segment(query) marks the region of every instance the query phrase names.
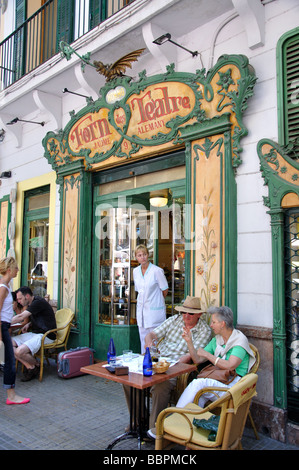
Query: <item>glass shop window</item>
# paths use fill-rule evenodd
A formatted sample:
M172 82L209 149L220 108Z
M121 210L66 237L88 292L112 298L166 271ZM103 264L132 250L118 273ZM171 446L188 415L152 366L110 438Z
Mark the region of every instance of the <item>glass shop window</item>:
M22 278L22 285L26 285L31 288L33 294L43 297L47 294L48 264L48 247L49 225L49 204L50 196L49 187L25 193L24 216L23 249L22 268L21 274Z

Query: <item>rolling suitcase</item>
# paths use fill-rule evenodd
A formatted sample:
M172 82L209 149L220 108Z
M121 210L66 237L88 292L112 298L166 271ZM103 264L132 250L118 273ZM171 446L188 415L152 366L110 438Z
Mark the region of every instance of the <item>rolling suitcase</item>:
M59 353L57 359L57 372L59 377L66 378L70 378L78 376L86 375L80 371L80 368L84 366L94 364L94 354L93 350L87 347L79 347L77 348L62 352Z

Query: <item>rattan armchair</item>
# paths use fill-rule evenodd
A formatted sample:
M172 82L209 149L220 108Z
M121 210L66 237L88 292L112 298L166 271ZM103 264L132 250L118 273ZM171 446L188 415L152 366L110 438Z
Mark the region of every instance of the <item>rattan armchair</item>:
M185 389L192 380L195 379L197 374L195 370L181 375L178 378L176 386L171 394L170 400L170 404L176 404L179 398ZM249 373L257 373L260 365L260 355L258 349L253 344L249 343L250 347L254 354L256 359L255 363L253 365L249 371ZM250 410L249 411L248 416L256 438L258 441L259 437L253 418ZM208 388L204 388L205 392L209 392L211 390Z
M250 346L255 356L256 360L249 372L251 373L255 373L256 374L259 368L260 364L260 355L258 350L254 345L250 343ZM252 417L251 411L249 410L248 416L256 438L258 440L259 438L254 421Z
M227 450L242 449L241 441L245 424L248 414L251 401L256 392L256 385L258 378L256 374L250 373L245 376L235 385L226 391L224 395L204 408L201 408L194 403L190 403L184 408L179 408L169 407L162 411L158 416L156 423L156 433L155 450L161 450L170 445L177 444L196 450L204 449L207 450ZM209 440L210 430L197 428L193 423L193 419L208 419L215 414L213 411L220 408L219 423L215 441ZM204 391L199 391L195 399L196 401ZM214 388L215 392L222 389Z
M48 353L54 354L58 355L57 349L63 348L67 351L67 345L74 316L74 312L68 308L64 308L57 311L55 315L56 323L57 328L48 331L44 334L42 338L40 350L34 355L40 358L40 369L39 380L42 381L44 360L45 358L49 364L48 357ZM56 338L53 342L49 344L45 344L45 338L52 332L56 333Z

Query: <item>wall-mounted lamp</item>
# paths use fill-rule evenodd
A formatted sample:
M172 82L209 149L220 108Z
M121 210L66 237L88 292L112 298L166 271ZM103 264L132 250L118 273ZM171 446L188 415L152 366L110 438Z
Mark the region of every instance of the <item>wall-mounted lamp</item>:
M150 193L150 204L151 206L161 208L159 207L164 207L167 205L168 201L168 192L167 190L164 190L160 191L155 191Z
M44 120L43 122L38 122L26 120L19 119L18 117L17 117L13 119L9 122L5 124L9 125L13 125L17 123L17 122L21 122L32 123L37 124L42 126L46 125L45 124Z
M161 45L168 41L185 50L191 54L192 54L193 57L198 56L198 51L192 51L179 44L171 39L171 34L169 33L165 33L165 34L154 40L153 43L157 45Z
M92 97L78 93L71 91L66 88L65 87L62 91L62 93L68 93L79 96L86 98L88 100L92 100Z
M11 171L4 171L6 172L2 172L0 175L0 179L4 179L11 178Z

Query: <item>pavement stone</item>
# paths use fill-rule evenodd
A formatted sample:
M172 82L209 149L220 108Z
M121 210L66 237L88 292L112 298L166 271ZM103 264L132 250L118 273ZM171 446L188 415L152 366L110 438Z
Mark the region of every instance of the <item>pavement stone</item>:
M21 382L21 367L17 374L16 389L18 393L31 399L29 404L17 406L6 406L6 393L3 387L0 397L0 450L26 450L51 451L104 450L115 437L121 435L129 422L129 415L124 397L122 386L118 383L88 375L70 379L62 379L57 376L55 361L51 360L49 366L45 364L43 382L34 379L29 382ZM274 440L260 433L260 439L256 440L251 429L245 428L242 444L244 450L265 450L269 451L298 450L297 446L291 445ZM138 449L137 440L131 438L118 443L113 450L119 450L132 452ZM149 451L154 451L154 441L142 443L142 450ZM178 446L176 449L183 449Z

